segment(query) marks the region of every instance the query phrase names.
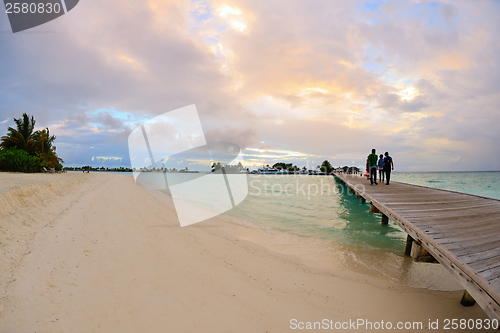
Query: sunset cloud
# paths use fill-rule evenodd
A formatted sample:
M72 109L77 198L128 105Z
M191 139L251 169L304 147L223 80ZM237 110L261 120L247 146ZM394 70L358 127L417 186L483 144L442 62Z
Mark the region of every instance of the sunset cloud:
M500 115L500 4L494 1L328 1L178 0L119 1L111 0L104 3L83 2L69 14L31 31L53 31L49 33L1 35L0 132L4 133L23 112L33 113L40 127L50 127L57 137L57 148L67 165L125 165L128 160L127 137L134 127L156 116L195 103L208 141L229 141L238 144L252 163L273 163L283 159L304 165L306 160L329 159L340 165L352 164L362 166L371 148L391 152L399 170L500 170L500 155L498 150ZM8 31L7 16L0 20L0 29Z

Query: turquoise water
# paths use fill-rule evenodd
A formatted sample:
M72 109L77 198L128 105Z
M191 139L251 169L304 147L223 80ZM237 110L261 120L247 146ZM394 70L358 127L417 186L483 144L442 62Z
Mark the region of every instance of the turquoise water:
M444 290L461 289L452 277L439 265L416 263L403 255L407 234L391 221L386 225L381 225L381 215L369 213L369 205L357 198L347 191L344 185L331 176L273 175L248 175L249 193L245 200L219 217L224 220L262 233L252 233L252 237L262 244L279 251L303 256L316 261L340 263L354 270L365 273L376 272L387 276L397 283L426 288ZM394 173L392 179L396 181L496 198L500 199L500 172L470 172L468 173ZM204 174L178 174L175 183L181 183ZM162 174L145 173L143 177L150 180L162 177Z
M369 204L361 204L361 200L348 193L343 185L335 181L333 177L323 176L265 176L249 175L250 192L245 201L228 213L260 225L301 236L325 239L344 244L400 253L404 250L406 235L398 226L392 223L387 226L380 226L380 215L369 213ZM500 172L470 172L466 173L394 173L392 179L396 181L500 199ZM287 193L283 190L288 185Z
M442 172L422 173L411 172L409 173L393 173L391 177L393 180L405 183L418 185L466 193L487 197L498 199L500 199L500 172Z
M397 252L405 246L406 234L393 224L384 227L380 227L380 215L369 213L369 204L362 204L360 200L346 190L345 186L330 176L310 176L288 175L279 176L249 175L249 194L245 200L227 214L261 226L300 236L327 240L347 245L351 245Z

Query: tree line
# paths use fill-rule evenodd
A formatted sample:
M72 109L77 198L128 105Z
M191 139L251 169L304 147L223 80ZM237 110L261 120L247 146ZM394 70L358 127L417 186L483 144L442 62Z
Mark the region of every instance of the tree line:
M112 168L106 167L94 167L87 165L88 166L70 167L65 167L65 170L70 171L88 171L86 170L93 171L98 171L117 172L132 172L133 170L132 168L124 167L118 167Z
M324 160L321 165L316 165L316 170L320 170L326 174L330 174L336 170L340 170L346 173L351 172L355 173L360 172L359 168L355 167L349 167L347 166L335 168L331 164L328 160ZM223 167L227 173L240 173L245 171L249 172L249 169L244 167L240 162L236 165L223 165L219 162L212 164L212 172L216 172ZM268 168L287 171L291 173L298 171L309 171L305 165L301 168L291 163L277 162L271 166L267 165Z
M302 170L307 171L307 170L306 166L303 166L301 170L298 166L296 166L291 163L277 162L279 163L275 163L272 167L273 169L284 170L291 172L294 172ZM334 170L335 169L328 160L324 160L321 165L316 166L316 169L327 174L331 174Z

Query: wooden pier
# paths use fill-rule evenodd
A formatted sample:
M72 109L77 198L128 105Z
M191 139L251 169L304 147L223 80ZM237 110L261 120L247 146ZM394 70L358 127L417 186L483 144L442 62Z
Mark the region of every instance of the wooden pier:
M394 182L387 186L383 183L370 187L370 181L360 175L337 174L333 175L341 181L362 200L370 202L371 210L382 214L382 225L389 219L399 225L408 235L407 253L419 251L421 246L430 253L434 258L454 275L466 291L461 303L467 306L474 302L470 296L476 301L491 319L500 319L500 200L478 196Z

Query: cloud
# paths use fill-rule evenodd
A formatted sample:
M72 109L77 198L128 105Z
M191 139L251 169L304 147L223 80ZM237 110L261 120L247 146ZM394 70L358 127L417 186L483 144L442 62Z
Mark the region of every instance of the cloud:
M0 122L0 132L4 133L12 123L11 119L26 112L34 115L40 128L48 126L57 137L58 152L69 165L89 164L98 157L116 157L128 161L127 136L134 127L160 114L191 104L196 104L207 140L233 142L245 148L297 153L297 162L305 158L331 158L344 165L363 160L373 146L392 153L399 168L437 170L449 167L448 160L461 156L461 169L500 169L500 155L497 148L500 98L500 33L499 6L497 2L443 1L389 1L374 7L363 1L287 1L286 5L280 2L243 0L186 2L152 0L147 2L110 0L105 3L83 2L68 14L37 29L55 31L49 34L2 35L0 46L0 111L5 121ZM419 92L412 98L404 101L398 93L404 90ZM104 163L119 163L115 160L99 159ZM276 155L294 158L289 153ZM2 20L0 27L9 30Z
M255 129L248 127L242 128L238 128L225 127L221 128L211 129L205 131L205 135L207 143L218 142L229 142L238 144L242 150L243 149L253 146L258 143L257 138L257 133Z
M399 95L392 93L385 93L387 94L382 94L378 100L379 102L378 108L389 111L400 112L418 112L430 105L430 104L426 102L426 98L422 96L417 96L410 101L406 101L402 99Z
M453 164L460 164L466 160L460 156L458 156L454 158L452 157L449 158L448 163Z

